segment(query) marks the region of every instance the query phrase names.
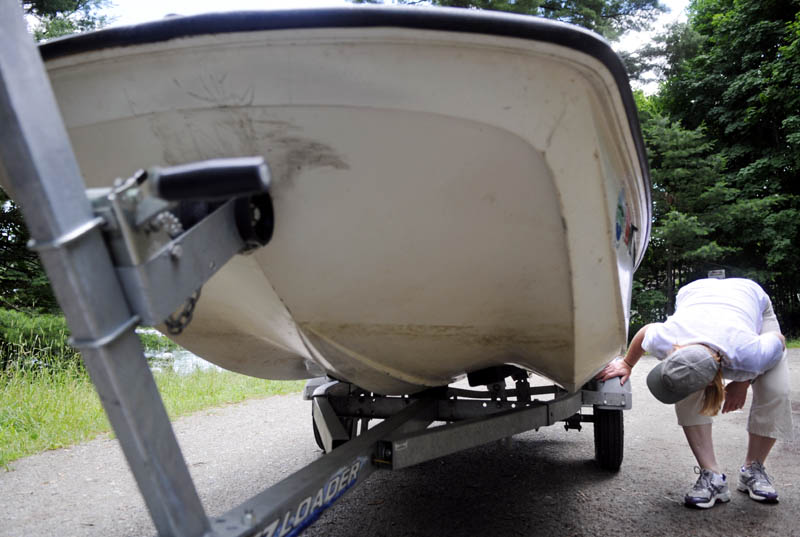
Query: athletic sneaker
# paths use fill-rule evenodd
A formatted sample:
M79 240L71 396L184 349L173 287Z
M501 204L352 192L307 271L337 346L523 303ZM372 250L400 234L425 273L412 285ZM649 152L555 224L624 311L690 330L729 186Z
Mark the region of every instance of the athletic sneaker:
M710 470L695 467L695 471L699 476L695 484L685 497L685 505L692 507L703 508L709 508L714 506L717 501L726 502L730 501L730 492L725 474L717 474Z
M771 482L771 478L767 474L763 465L759 461L754 461L748 466L742 467L739 474L739 479L737 489L743 492L747 492L752 499L757 501L774 502L778 502L778 495Z

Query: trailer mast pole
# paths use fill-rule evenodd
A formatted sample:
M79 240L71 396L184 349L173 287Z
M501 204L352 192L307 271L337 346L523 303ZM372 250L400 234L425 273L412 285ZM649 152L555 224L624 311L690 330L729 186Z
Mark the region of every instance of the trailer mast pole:
M198 537L210 532L210 525L190 476L134 328L139 320L130 310L99 228L103 220L95 218L85 194L85 187L40 56L27 30L19 0L0 0L0 183L20 205L32 237L32 247L38 251L71 331L143 496L160 536Z

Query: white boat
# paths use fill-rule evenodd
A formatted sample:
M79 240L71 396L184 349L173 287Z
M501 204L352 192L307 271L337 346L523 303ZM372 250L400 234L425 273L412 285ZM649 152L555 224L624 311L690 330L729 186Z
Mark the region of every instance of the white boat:
M262 155L271 167L275 230L271 243L251 254L236 256L205 285L190 325L175 341L200 356L227 369L270 379L298 379L326 374L381 394L400 394L448 384L466 373L510 363L547 377L570 391L579 388L626 345L633 271L644 255L650 228L649 176L635 107L622 64L606 42L583 29L536 18L452 9L351 7L337 9L247 12L170 18L148 24L104 30L48 43L40 48L84 178L90 187L110 186L114 179L153 165L169 166L213 158Z

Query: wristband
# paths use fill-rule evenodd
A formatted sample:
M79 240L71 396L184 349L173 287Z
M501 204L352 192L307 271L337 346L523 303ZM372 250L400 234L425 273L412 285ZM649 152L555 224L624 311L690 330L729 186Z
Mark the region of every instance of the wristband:
M627 361L624 357L623 360L623 362L627 364L625 365L628 365L631 370L634 366L628 362Z

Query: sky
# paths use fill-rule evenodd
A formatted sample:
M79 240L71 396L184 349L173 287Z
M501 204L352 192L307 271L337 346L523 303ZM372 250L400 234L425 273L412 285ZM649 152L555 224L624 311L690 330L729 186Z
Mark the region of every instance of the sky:
M667 6L671 10L667 13L662 14L654 24L653 30L649 32L631 32L622 37L619 42L612 44L615 50L620 50L631 51L637 49L654 35L661 32L665 27L679 20L686 21L686 8L689 4L689 0L661 0L661 3Z
M303 7L341 6L350 3L345 0L112 0L114 7L104 12L117 20L112 25L121 25L132 24L159 19L169 14L188 15L209 12L247 10L280 9Z

